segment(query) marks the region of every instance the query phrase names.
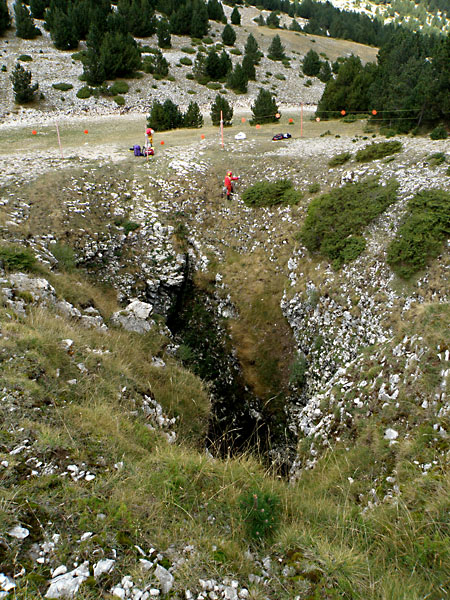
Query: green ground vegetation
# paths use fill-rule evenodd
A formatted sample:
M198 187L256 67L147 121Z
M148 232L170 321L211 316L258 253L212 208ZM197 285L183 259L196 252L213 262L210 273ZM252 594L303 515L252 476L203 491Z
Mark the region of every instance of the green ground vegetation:
M338 269L344 264L358 257L365 249L364 229L371 221L395 201L398 184L394 181L390 181L387 185L381 186L374 177L364 181L350 184L332 191L312 200L308 208L307 216L300 232L300 238L310 252L317 252L328 258L334 268Z
M408 203L407 215L396 236L389 246L387 254L387 261L396 273L404 278L409 278L426 267L430 260L438 256L443 249L444 242L450 237L450 193L443 190L424 190L415 195Z
M270 206L278 204L296 204L302 197L302 192L294 189L292 181L285 179L272 182L260 182L245 189L242 195L243 200L247 206L259 207L266 206Z

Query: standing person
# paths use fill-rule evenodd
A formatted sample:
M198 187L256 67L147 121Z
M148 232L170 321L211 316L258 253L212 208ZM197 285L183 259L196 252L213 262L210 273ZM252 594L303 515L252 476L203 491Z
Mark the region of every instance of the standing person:
M153 145L153 135L154 131L152 128L148 128L147 127L145 136L146 144L146 148L151 148Z
M225 177L224 182L224 186L226 189L227 200L231 200L231 195L234 191L232 182L235 181L239 180L239 176L233 176L232 172L228 171Z

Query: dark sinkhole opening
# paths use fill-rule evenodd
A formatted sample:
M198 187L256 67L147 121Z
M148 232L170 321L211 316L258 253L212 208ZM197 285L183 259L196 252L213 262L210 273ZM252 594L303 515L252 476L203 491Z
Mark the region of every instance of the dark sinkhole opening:
M256 396L246 383L238 361L233 350L233 344L218 310L218 302L213 292L196 285L192 277L188 275L168 318L167 323L179 347L177 354L182 363L209 385L212 407L206 443L207 449L213 454L223 457L248 452L255 453L266 464L274 468L281 474L287 474L295 454L296 442L295 436L289 428L285 406L287 400L282 394L264 401Z

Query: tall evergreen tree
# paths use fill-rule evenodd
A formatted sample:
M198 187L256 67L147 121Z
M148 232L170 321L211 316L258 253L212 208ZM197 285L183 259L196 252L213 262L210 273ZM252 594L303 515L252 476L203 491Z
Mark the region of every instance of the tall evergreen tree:
M105 71L106 79L129 75L139 68L141 64L140 51L133 37L129 34L125 34L119 31L113 32L107 31L104 36L101 44L100 53L101 64Z
M183 116L183 127L190 128L198 128L202 127L203 123L203 117L200 110L199 105L195 102L190 102L190 103L186 112Z
M86 81L88 85L95 86L101 84L105 79L105 70L101 60L100 50L102 39L102 31L101 33L95 23L90 28L86 41L87 45L87 49L85 57L83 61L84 75Z
M235 66L232 72L228 75L227 84L229 88L238 93L247 93L248 87L248 79L241 65L238 62Z
M170 25L166 18L162 18L158 20L157 30L158 46L161 48L172 48L171 42Z
M217 0L208 0L207 6L208 14L208 19L216 21L226 23L227 21L223 8L222 3Z
M11 18L9 12L8 5L6 0L0 0L0 36L10 27L11 22Z
M31 13L34 19L42 19L44 16L45 11L48 6L48 1L46 0L30 0L29 4Z
M279 111L276 101L271 92L263 88L260 88L257 98L251 108L253 115L252 124L257 124L268 123L277 121L277 117L275 116Z
M222 73L221 62L216 50L214 46L209 51L206 58L206 66L205 64L206 73L211 80L216 81L224 75Z
M225 49L223 49L220 56L221 70L221 77L226 77L232 69L233 67L232 61Z
M230 18L232 26L233 25L237 25L237 26L241 25L241 16L236 6L235 6L232 11Z
M59 8L56 8L53 13L51 35L55 47L61 50L77 49L79 40L76 33L73 23L69 15Z
M273 38L268 50L268 58L275 61L280 61L286 58L284 51L285 49L281 42L280 36L277 33Z
M249 80L255 81L256 79L256 72L255 65L253 61L249 55L244 55L242 63L242 67L247 78Z
M302 64L302 69L304 74L308 76L317 76L319 72L321 67L321 63L320 58L317 52L312 49L310 49L304 57Z
M221 111L222 113L222 118L224 127L231 126L232 122L233 114L233 109L227 101L221 94L217 94L214 102L211 106L211 111L210 113L213 126L219 126L221 117Z
M162 104L157 101L153 102L147 122L149 127L153 128L156 131L164 131L178 128L183 126L183 115L178 106L168 99Z
M245 55L249 56L255 65L259 64L261 58L265 55L260 51L259 46L253 34L249 34L246 43L244 50Z
M145 72L164 77L168 75L169 71L169 63L164 57L160 49L157 50L157 51L145 57L143 61L143 68Z
M180 6L171 14L170 19L170 23L171 33L177 35L188 35L190 32L191 19L193 18L192 9L192 2L188 2Z
M32 84L32 73L26 70L18 63L17 63L10 77L13 87L15 102L18 104L24 104L30 102L34 99L34 95L39 86L38 83Z
M198 52L195 59L193 69L193 74L196 80L197 81L202 84L206 84L209 80L209 76L208 76L206 64L207 58L204 53Z
M275 11L272 11L266 20L266 25L271 28L279 28L280 22L278 15Z
M17 0L14 5L16 29L16 37L24 39L33 39L39 35L41 35L41 31L35 26L34 21L28 8L22 1Z
M233 46L236 40L236 34L232 26L228 24L224 27L222 34L222 40L224 44L229 46Z
M190 22L190 34L192 37L201 38L205 36L208 32L209 26L208 12L205 3L201 0L193 0L192 7L192 16Z
M329 62L325 60L321 64L320 69L318 75L319 80L324 83L328 82L331 78L332 77L332 73L331 68Z

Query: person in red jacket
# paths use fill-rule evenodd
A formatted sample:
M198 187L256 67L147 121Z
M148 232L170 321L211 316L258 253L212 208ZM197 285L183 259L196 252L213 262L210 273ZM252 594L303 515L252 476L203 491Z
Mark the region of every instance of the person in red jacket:
M225 177L224 184L225 189L226 187L226 191L227 199L229 200L231 199L231 195L233 192L233 186L232 182L235 181L239 180L239 176L233 176L232 172L228 171Z

